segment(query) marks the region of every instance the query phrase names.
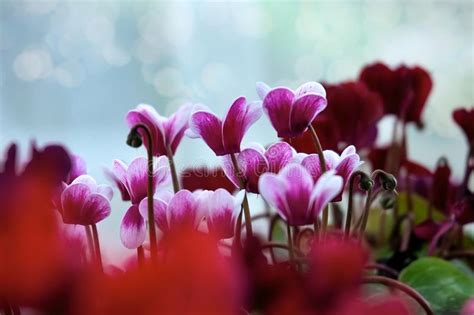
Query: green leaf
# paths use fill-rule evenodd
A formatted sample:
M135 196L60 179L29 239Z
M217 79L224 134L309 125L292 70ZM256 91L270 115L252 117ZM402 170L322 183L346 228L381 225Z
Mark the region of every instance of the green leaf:
M461 308L468 298L474 296L474 278L465 273L449 262L438 258L428 257L417 260L404 269L400 275L400 281L404 282L422 294L428 301L436 314L451 315L459 314Z

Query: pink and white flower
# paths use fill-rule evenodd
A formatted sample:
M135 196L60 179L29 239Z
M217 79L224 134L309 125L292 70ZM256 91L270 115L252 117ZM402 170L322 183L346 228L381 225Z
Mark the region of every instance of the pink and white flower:
M261 175L267 172L277 173L292 160L296 153L296 152L287 142L277 142L268 147L266 150L259 144L254 144L250 147L243 149L237 156L237 161L245 183L245 189L249 192L258 193L258 182ZM240 185L239 179L236 175L236 172L230 156L223 156L223 168L226 175L238 188Z
M196 111L191 115L188 135L192 138L202 138L206 143L218 156L240 152L240 144L245 134L252 124L256 122L262 115L262 110L259 103L247 103L245 97L239 97L233 103L226 114L223 120L210 111L205 109L201 109Z
M324 88L320 83L314 82L308 82L302 85L295 91L285 87L281 87L271 88L263 82L257 82L257 92L263 103L263 108L270 120L272 125L277 132L279 137L294 137L302 134L321 111L327 107L326 92Z
M277 174L267 173L262 175L259 181L259 189L260 193L265 200L278 211L279 214L291 225L296 226L314 224L315 220L324 207L335 197L339 194L343 186L343 180L341 176L336 175L334 170L328 171L321 175L316 182L306 168L296 163L291 163L286 166Z

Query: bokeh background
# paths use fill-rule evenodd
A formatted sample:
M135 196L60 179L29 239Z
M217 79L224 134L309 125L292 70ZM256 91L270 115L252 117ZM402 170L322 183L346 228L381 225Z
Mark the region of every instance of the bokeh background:
M144 154L143 149L133 149L125 145L127 130L124 120L125 113L140 103L152 104L162 114L168 115L186 101L204 103L222 115L235 97L245 95L250 100L256 100L255 81L266 81L270 86L284 84L294 88L306 81L315 80L333 83L356 78L363 65L379 60L394 66L403 63L410 65L419 64L432 72L434 87L423 116L426 126L423 132L409 127L410 156L432 167L440 156L445 155L450 159L455 175L460 178L467 149L463 137L451 120L451 109L460 106L472 106L474 102L474 6L472 1L393 1L235 2L58 1L0 0L0 154L12 140L22 144L22 156L26 158L28 143L34 139L39 144L58 141L86 159L89 172L101 182L105 181L102 170L116 157L129 162L134 156ZM219 163L209 150L200 140L184 139L177 153L177 167ZM118 239L120 220L127 206L116 198L113 203L113 215L100 226L104 241L114 245L106 249L106 255L121 249ZM251 128L244 141L273 142L276 136L265 117ZM390 118L381 122L380 144L389 139Z

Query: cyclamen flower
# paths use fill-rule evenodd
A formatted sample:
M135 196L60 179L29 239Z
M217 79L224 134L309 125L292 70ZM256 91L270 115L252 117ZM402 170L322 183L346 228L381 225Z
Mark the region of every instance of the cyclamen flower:
M463 131L467 139L469 144L474 147L474 106L469 109L463 108L459 108L453 111L452 115L454 120Z
M70 157L71 159L72 167L70 172L65 182L69 184L73 181L78 177L82 175L86 175L87 173L87 168L85 160L81 157L77 155L71 155Z
M362 164L354 146L347 147L339 156L336 152L329 150L324 150L323 153L325 160L327 170L334 170L336 175L342 176L343 182L343 188L344 188L353 172ZM315 182L321 177L322 173L319 156L316 154L305 155L307 154L299 154L297 159L301 159L301 165L307 169ZM342 190L341 193L336 197L334 201L340 201L342 198Z
M241 152L240 145L243 137L252 124L256 122L261 117L262 113L261 106L257 103L247 103L245 97L239 97L233 103L226 114L223 120L219 118L213 113L207 110L198 110L191 115L190 124L190 130L187 135L192 138L202 138L211 149L219 156L229 154Z
M343 177L335 175L335 170L326 171L315 183L307 169L300 165L295 163L290 163L277 174L267 173L262 175L259 181L259 190L261 195L271 206L275 207L280 215L291 225L295 226L313 224L315 220L323 208L335 197L339 194L343 186Z
M420 127L422 127L421 117L424 107L432 88L433 83L430 74L424 69L417 66L412 68L402 65L393 70L382 63L374 63L363 68L362 72L360 73L359 80L363 82L373 91L379 93L383 100L386 114L395 114L402 120L406 122L414 122Z
M108 172L109 176L117 185L122 194L123 199L127 200L131 200L132 204L126 212L122 220L120 233L122 242L124 246L130 249L136 248L142 245L146 236L146 227L147 209L143 216L139 210L140 203L147 198L148 173L148 160L143 157L138 157L133 160L127 168L126 164L119 160L114 160L112 170ZM170 183L170 174L166 155L162 156L157 159L156 165L154 165L153 184L153 193L155 193L157 187L163 185Z
M249 192L258 193L258 182L261 175L267 172L277 173L285 166L289 163L292 158L296 155L296 151L288 144L284 142L280 142L273 144L266 150L259 144L255 144L251 147L245 149L237 155L237 160L245 182L245 189ZM230 156L223 156L223 169L228 178L238 187L240 186L240 182L237 176Z
M327 107L326 92L324 88L320 83L314 82L308 82L302 85L295 91L285 87L277 87L272 89L264 83L259 82L257 85L257 92L259 96L263 101L263 107L279 137L294 137L302 134L321 111Z
M98 185L94 179L88 175L81 175L65 188L61 194L61 203L59 207L64 223L70 224L91 225L98 223L110 215L111 209L110 204L113 194L112 188L107 185Z
M241 209L242 202L245 194L244 190L239 191L235 197L233 196L227 191L223 189L217 189L216 191L208 193L206 197L201 202L201 206L207 209L207 222L209 233L219 239L226 239L234 236L236 221Z
M169 147L173 155L181 141L188 126L189 116L192 109L192 104L184 104L174 113L170 117L166 117L159 115L152 106L144 104L139 104L137 108L128 112L126 116L126 122L129 127L132 128L138 124L143 124L150 130L152 138L152 151L154 156L167 155L167 147ZM148 150L148 142L146 133L139 129L140 134L144 140L143 143Z

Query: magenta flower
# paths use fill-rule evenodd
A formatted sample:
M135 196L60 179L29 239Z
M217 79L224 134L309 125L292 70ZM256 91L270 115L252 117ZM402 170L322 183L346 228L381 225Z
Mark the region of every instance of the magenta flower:
M267 172L277 173L285 166L289 163L292 158L296 155L296 151L286 142L280 142L270 145L266 151L261 145L257 144L243 150L237 155L237 160L245 182L245 189L249 192L258 193L258 182L261 175ZM239 180L236 175L233 163L230 156L223 156L223 168L226 175L238 188L239 186Z
M240 152L240 145L244 135L252 124L256 122L261 117L262 113L261 107L259 103L247 103L245 97L239 97L233 103L229 109L223 120L219 118L213 113L207 110L198 110L191 115L190 123L188 135L193 138L202 138L206 143L218 156Z
M68 224L91 225L98 223L110 215L111 210L110 201L113 195L113 192L111 187L107 185L98 185L94 179L88 175L82 175L77 178L69 185L65 187L61 194L61 198L60 205L57 205L62 216L63 222Z
M112 170L107 173L110 178L115 182L122 194L123 200L131 200L132 204L126 212L122 220L120 233L122 242L124 246L130 249L136 248L142 245L146 236L146 223L147 215L142 215L139 210L139 206L147 196L148 170L148 162L146 158L142 157L137 157L128 166L120 160L114 160ZM155 192L158 186L167 185L170 181L170 173L166 156L160 156L154 166L153 183L153 192Z
M260 81L257 85L257 93L263 101L263 107L279 137L294 137L302 134L321 111L327 107L326 92L323 86L316 82L308 82L302 85L295 91L285 87L277 87L272 89Z
M339 155L335 152L331 150L324 150L323 152L326 163L326 168L329 170L334 170L336 175L342 176L343 182L343 188L344 188L353 172L362 164L354 146L352 145L348 147ZM297 158L301 160L301 165L307 169L315 182L320 178L322 174L320 166L320 160L318 154L310 154L308 155L299 153ZM342 198L342 190L341 193L332 201L340 201Z
M143 124L150 130L152 137L152 142L153 146L152 150L154 156L167 155L167 147L169 147L172 154L174 154L188 127L189 116L192 109L192 104L184 104L173 114L169 117L164 117L158 114L152 106L144 104L139 104L137 108L128 112L126 116L126 122L129 127L132 128L138 124ZM144 140L143 142L148 150L148 142L147 137L143 130L139 130L140 134Z
M216 237L218 239L223 239L230 238L234 236L236 221L241 209L242 202L245 194L244 189L238 192L234 198L226 189L217 189L217 190L209 193L202 199L201 204L202 207L207 210L206 216L209 233Z
M260 193L265 200L278 211L279 214L291 225L296 226L313 224L321 211L332 199L340 193L343 185L343 181L341 177L336 175L334 170L327 171L315 182L307 169L300 165L295 163L290 163L277 174L266 173L262 175L259 181L259 187Z

